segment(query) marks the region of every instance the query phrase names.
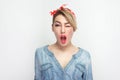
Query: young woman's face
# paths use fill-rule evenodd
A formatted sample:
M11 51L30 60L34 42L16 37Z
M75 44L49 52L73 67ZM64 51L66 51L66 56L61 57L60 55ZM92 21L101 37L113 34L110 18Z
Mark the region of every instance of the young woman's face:
M60 15L56 16L56 17L52 26L52 29L55 35L57 40L57 44L59 44L61 46L66 46L70 44L71 43L71 39L73 35L74 31L73 28L67 20L63 15Z

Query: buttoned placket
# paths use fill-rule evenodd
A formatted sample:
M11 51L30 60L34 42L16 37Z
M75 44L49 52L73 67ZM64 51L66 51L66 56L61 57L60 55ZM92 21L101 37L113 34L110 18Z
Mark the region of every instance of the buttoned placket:
M62 74L62 78L64 78L60 80L67 80L65 79L66 75L68 76L69 76L70 80L72 80L71 77L68 75L67 74L67 71L72 64L75 60L75 58L76 60L78 56L79 58L80 54L76 54L79 53L81 51L80 49L74 56L73 54L72 58L66 66L67 67L63 68L62 67L52 52L48 50L48 46L47 45L46 49L48 52L49 56L50 56L57 66L57 69L58 67L60 71Z

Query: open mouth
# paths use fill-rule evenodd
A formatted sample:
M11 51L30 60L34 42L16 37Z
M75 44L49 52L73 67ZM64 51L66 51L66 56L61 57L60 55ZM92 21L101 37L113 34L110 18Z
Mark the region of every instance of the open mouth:
M63 44L67 43L66 42L67 37L65 35L61 35L60 40L61 38L61 43Z
M61 40L66 40L66 36L61 36Z

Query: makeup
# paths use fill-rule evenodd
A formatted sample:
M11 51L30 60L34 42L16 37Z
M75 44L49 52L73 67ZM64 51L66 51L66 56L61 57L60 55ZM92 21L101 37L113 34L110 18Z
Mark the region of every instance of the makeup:
M66 35L61 35L60 38L62 44L65 44L67 39Z

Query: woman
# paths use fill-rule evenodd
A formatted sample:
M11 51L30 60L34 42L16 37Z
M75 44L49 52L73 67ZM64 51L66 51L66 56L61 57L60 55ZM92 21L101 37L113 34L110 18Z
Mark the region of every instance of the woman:
M92 72L90 56L88 52L87 51L72 44L71 40L74 33L77 28L76 24L76 20L75 15L70 9L66 8L65 9L65 4L58 9L51 12L51 15L53 15L52 27L52 31L53 31L56 37L56 41L55 43L51 45L47 45L41 48L39 48L36 50L35 59L35 79L33 80L92 80Z

